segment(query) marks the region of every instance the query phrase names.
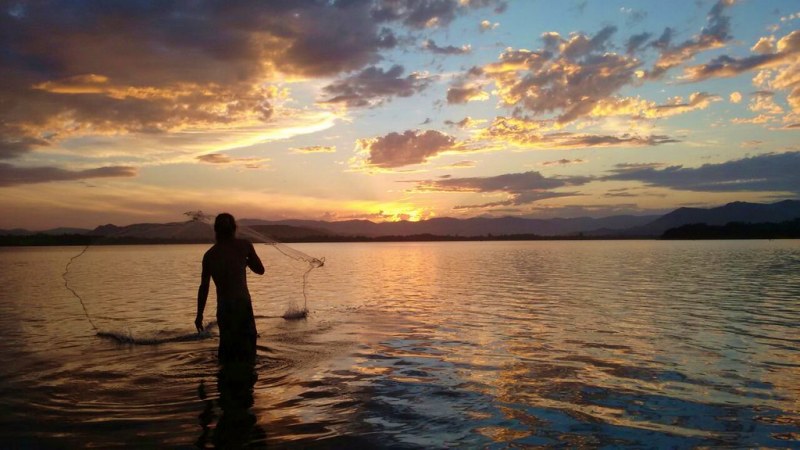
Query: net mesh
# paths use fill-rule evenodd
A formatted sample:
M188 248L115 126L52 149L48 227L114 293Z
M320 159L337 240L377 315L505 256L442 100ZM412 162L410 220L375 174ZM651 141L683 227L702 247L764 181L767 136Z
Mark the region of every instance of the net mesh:
M70 284L70 272L74 263L85 254L94 245L117 243L125 243L127 239L138 239L143 238L168 242L179 241L183 239L188 241L196 239L200 230L209 236L215 216L206 214L201 211L190 211L183 214L189 217L188 221L158 225L148 224L136 225L113 230L101 236L92 237L79 253L69 259L62 274L65 288L79 301L84 315L97 336L111 339L124 344L159 344L169 342L181 342L208 338L212 336L210 330L216 326L216 322L207 323L202 332L176 336L136 337L131 334L101 330L90 314L86 303L76 287ZM307 288L309 275L311 271L324 265L326 258L318 258L308 255L248 226L239 224L237 231L238 235L254 243L269 245L288 258L306 264L302 277L302 290L303 302L301 307L295 295L291 297L282 317L287 320L305 319L309 313Z
M294 260L306 263L307 267L303 274L302 288L303 300L302 306L292 299L282 317L287 320L294 320L306 318L308 314L308 296L307 292L308 278L311 271L324 265L325 257L317 258L302 252L283 243L248 226L239 224L237 227L237 235L246 237L254 243L261 243L271 246L284 255ZM183 214L190 217L191 221L206 223L210 225L213 221L215 217L204 213L201 211L189 211Z

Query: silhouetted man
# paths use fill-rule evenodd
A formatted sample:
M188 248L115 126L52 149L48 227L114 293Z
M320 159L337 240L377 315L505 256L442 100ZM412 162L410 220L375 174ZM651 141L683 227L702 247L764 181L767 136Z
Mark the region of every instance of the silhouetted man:
M220 362L236 360L249 362L255 360L257 334L250 295L247 285L246 271L248 267L255 273L261 275L266 271L251 242L235 237L236 225L234 217L227 213L221 213L216 217L214 225L216 243L203 256L201 282L198 290L197 303L197 316L195 322L198 332L203 330L203 313L208 295L210 278L215 282L217 297L217 316L220 338L218 355Z

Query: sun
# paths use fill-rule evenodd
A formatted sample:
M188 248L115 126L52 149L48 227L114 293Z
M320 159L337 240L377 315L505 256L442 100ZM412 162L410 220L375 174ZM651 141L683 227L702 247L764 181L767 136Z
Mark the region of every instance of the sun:
M420 208L398 207L400 208L388 208L383 210L382 213L385 221L392 222L408 221L411 222L418 222L422 220L426 220L434 216L434 214L431 210Z

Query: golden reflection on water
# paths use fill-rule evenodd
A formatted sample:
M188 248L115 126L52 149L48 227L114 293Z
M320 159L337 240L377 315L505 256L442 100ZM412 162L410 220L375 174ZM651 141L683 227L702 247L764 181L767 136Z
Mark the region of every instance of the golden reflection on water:
M259 362L252 380L218 372L214 355L216 339L149 346L123 345L94 337L78 304L62 286L63 265L78 249L0 249L1 282L10 288L0 293L0 386L8 429L29 430L38 421L37 439L91 440L108 446L124 442L144 445L311 444L345 447L386 446L485 446L494 443L527 446L718 446L797 446L800 423L799 276L800 242L701 242L618 241L614 242L522 242L319 244L301 247L308 253L327 257L325 267L312 272L308 289L310 318L290 323L279 318L288 303L301 297L303 269L265 246L257 247L268 269L265 277L249 277L259 332ZM100 328L142 337L170 337L191 331L202 246L155 246L151 247L96 247L75 261L70 280ZM20 442L27 434L0 434L0 442ZM91 428L88 423L105 423L107 428Z

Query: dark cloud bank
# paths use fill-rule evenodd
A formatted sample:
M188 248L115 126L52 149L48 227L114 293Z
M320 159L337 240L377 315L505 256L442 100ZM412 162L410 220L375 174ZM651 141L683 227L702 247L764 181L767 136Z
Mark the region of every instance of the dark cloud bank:
M715 164L706 164L696 168L686 168L682 166L673 166L661 168L652 166L628 166L618 167L615 174L601 178L607 180L624 180L639 181L651 186L665 187L681 190L713 192L762 191L790 192L800 195L800 171L796 168L800 167L800 152L761 155Z
M404 27L414 30L430 26L445 26L460 15L473 8L505 8L501 0L420 0L352 1L306 0L284 1L127 1L123 2L52 0L4 4L0 17L0 159L15 159L36 148L51 146L69 137L95 133L163 133L189 126L200 127L231 123L244 118L270 120L274 93L263 84L284 75L311 77L349 75L328 87L329 100L357 107L381 102L385 98L410 95L425 87L426 82L413 75L401 77L402 68L366 68L382 60L381 52L401 45L395 31ZM450 52L450 47L431 46L430 50Z
M17 167L7 163L0 163L0 186L3 187L58 181L81 180L81 179L100 178L131 177L136 176L137 172L136 168L125 166L113 166L84 170L73 171L54 167Z

